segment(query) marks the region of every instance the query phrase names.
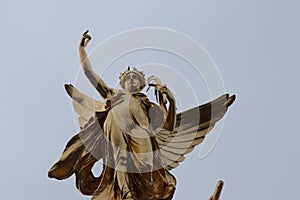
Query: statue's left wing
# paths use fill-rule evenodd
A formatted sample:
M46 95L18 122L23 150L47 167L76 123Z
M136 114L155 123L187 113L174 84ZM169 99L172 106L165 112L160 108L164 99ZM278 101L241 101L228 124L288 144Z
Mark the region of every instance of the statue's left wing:
M200 144L204 139L207 133L214 127L215 123L219 120L224 116L226 112L228 107L233 103L235 99L235 95L231 96L226 94L210 102L200 106L191 109L176 115L176 124L174 130L170 131L162 129L156 134L156 138L159 144L160 152L161 156L161 160L164 166L169 170L177 167L184 159L184 155L192 151L196 145Z

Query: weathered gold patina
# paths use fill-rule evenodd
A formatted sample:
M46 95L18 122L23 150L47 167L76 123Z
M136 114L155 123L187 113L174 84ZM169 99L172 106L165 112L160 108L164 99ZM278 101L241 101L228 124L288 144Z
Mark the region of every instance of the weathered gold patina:
M175 99L169 89L161 83L157 77L148 78L148 85L154 87L159 105L151 102L141 91L146 85L146 81L144 73L134 68L126 71L120 75L120 83L123 89L119 90L108 87L104 82L93 70L87 56L85 48L91 37L87 32L82 35L79 47L81 65L85 74L95 88L104 99L104 104L81 93L73 85L65 85L66 91L73 100L74 109L79 115L79 120L81 131L68 142L60 159L49 171L48 176L59 180L68 178L74 173L76 177L76 186L80 192L86 195L92 195L92 200L121 200L125 199L144 200L172 200L176 186L176 179L169 171L179 165L184 159L184 155L192 151L194 147L202 142L208 132L212 129L216 122L222 118L235 99L235 96L224 95L208 103L181 113L176 114L176 104ZM100 177L95 177L92 171L94 164L101 159L103 163L103 169ZM220 189L211 198L212 200L219 199Z

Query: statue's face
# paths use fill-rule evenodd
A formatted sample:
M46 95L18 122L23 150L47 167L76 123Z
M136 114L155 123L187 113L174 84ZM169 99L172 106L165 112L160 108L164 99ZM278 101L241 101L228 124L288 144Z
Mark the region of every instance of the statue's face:
M140 89L142 82L141 84L140 77L135 73L131 72L127 74L124 80L124 84L125 88L124 89L129 92L138 92L142 89Z

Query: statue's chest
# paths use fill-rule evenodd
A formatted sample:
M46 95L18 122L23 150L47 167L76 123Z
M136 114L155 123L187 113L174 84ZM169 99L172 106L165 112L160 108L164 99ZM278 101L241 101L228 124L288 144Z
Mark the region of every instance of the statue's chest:
M112 99L112 102L111 107L106 120L105 123L105 127L111 127L108 129L114 129L117 125L117 129L122 130L122 132L127 132L134 129L134 128L138 128L140 126L145 126L149 125L149 122L147 114L145 107L143 103L143 99L132 95L130 94L125 94L116 99Z
M123 94L117 95L111 99L111 112L113 115L123 119L130 118L134 117L136 115L144 114L145 110L143 106L142 99L134 96L131 94L125 94L127 93Z

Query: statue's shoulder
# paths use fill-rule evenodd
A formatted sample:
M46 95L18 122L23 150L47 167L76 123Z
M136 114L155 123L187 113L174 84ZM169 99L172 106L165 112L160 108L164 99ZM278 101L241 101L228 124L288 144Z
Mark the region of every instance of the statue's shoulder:
M156 104L150 101L148 97L146 97L148 96L142 93L134 93L133 96L141 101L141 103L145 105L146 109L148 110L154 106L156 106Z
M150 102L149 98L143 93L137 92L139 93L136 93L132 94L132 96L138 99L145 104L149 105L149 106L153 104L154 103Z
M131 95L134 96L134 97L144 99L144 98L148 99L147 95L143 94L145 93L137 92L139 93L135 93Z

